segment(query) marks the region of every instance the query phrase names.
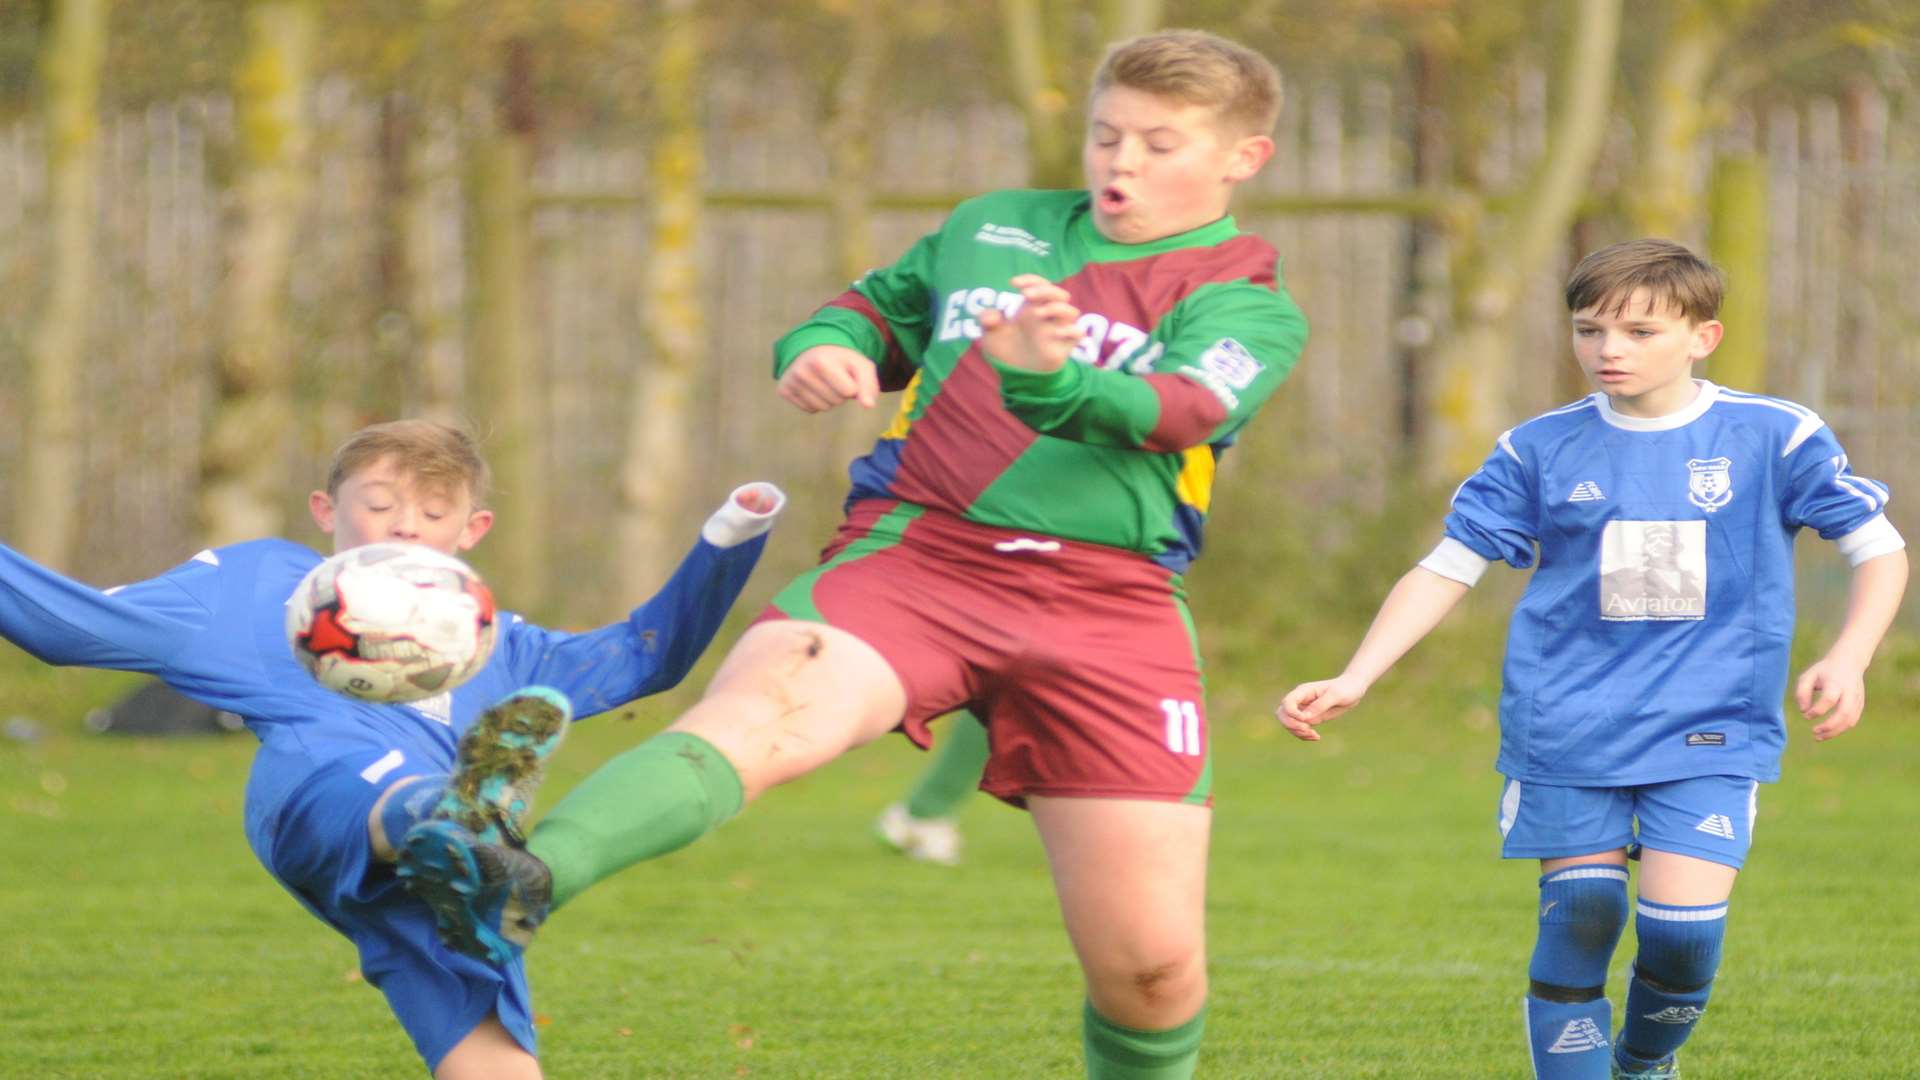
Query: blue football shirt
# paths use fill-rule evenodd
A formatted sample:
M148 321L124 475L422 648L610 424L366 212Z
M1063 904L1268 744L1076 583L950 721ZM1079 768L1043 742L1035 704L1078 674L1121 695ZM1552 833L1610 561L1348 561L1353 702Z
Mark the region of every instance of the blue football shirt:
M1485 560L1536 568L1511 618L1503 671L1499 771L1516 780L1566 786L1629 786L1710 774L1776 780L1785 739L1783 708L1794 623L1793 542L1803 527L1838 543L1857 562L1904 546L1882 512L1889 494L1884 485L1854 474L1834 434L1813 411L1788 401L1725 389L1703 381L1694 403L1673 415L1649 419L1618 414L1601 393L1544 414L1503 433L1490 457L1455 493L1442 545L1422 566L1468 582Z
M527 684L551 685L571 697L577 715L590 715L670 687L682 679L714 636L765 545L763 535L725 548L699 540L661 591L621 622L583 633L558 633L502 611L495 653L479 674L449 693L407 705L369 703L334 694L313 681L293 656L284 632L284 604L304 575L322 559L317 552L289 540L265 539L210 549L152 579L104 591L55 573L0 545L0 634L47 663L137 671L159 677L187 696L239 715L266 746L282 744L317 762L375 744L392 748L410 765L430 763L450 772L457 740L486 707ZM249 834L278 803L277 793L254 791L248 803Z

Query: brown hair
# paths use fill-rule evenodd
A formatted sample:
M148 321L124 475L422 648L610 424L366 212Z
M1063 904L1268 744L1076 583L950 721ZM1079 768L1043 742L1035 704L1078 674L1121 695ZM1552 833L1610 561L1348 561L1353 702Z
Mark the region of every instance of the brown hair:
M1122 86L1189 104L1213 107L1224 126L1237 135L1265 135L1273 129L1280 111L1282 96L1280 76L1273 64L1258 52L1214 34L1196 30L1167 30L1111 45L1093 79L1092 92L1095 96L1112 86Z
M1566 301L1569 312L1605 308L1619 315L1636 290L1645 288L1651 301L1677 307L1685 318L1696 324L1716 318L1726 285L1720 270L1682 245L1666 239L1647 238L1613 244L1590 253L1578 263L1566 283Z
M405 419L372 425L356 432L335 452L327 481L327 493L336 496L342 483L357 472L391 456L398 468L424 487L447 492L463 485L470 494L474 508L484 507L490 493L490 469L469 433L447 424L421 419Z

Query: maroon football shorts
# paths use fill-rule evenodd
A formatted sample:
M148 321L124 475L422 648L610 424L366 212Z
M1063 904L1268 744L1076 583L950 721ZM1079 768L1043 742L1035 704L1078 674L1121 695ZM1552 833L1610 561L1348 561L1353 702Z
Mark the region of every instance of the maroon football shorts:
M756 620L795 619L823 622L858 636L882 655L906 688L907 707L900 730L922 748L931 744L928 721L964 706L986 721L992 751L981 789L1020 806L1027 795L1150 799L1210 805L1211 769L1199 658L1180 578L1138 553L973 523L950 514L885 499L857 502L818 565L782 590Z

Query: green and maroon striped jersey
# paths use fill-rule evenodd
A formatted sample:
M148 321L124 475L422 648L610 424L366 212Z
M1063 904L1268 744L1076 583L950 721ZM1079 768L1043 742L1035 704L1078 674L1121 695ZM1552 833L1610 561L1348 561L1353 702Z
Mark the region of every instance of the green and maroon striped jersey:
M1179 573L1198 553L1218 458L1295 364L1308 334L1305 318L1281 286L1275 249L1226 218L1183 234L1135 246L1108 241L1095 229L1086 192L1025 190L993 193L960 204L940 229L924 237L892 266L872 271L775 344L776 378L805 348L828 343L850 346L877 362L883 389L904 391L897 416L870 453L852 463L850 500L884 497L945 511L977 522L1138 551ZM980 351L977 315L990 306L1012 311L1021 299L1009 281L1021 273L1037 273L1067 288L1085 335L1071 362L1055 373L1039 374L998 364Z

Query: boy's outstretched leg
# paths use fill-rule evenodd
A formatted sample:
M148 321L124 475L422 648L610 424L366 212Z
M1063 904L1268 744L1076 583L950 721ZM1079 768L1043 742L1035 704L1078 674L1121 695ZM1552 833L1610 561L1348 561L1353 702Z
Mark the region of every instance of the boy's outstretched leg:
M556 908L600 880L628 866L680 849L718 826L767 789L804 774L893 729L905 710L905 688L878 652L854 635L820 623L777 619L752 626L729 654L700 702L662 733L597 768L540 820L528 848L552 869Z
M947 866L958 865L963 840L953 813L978 787L990 750L985 727L970 713L961 713L948 722L945 736L904 802L887 807L874 826L882 841L909 858Z
M1183 1080L1194 1075L1204 1028L1206 993L1204 914L1206 864L1211 812L1206 807L1154 801L1031 797L1028 804L1047 852L1066 927L1086 977L1087 1001L1083 1014L1083 1035L1089 1080Z
M460 952L503 964L528 943L550 907L551 879L544 866L521 850L525 818L548 756L558 746L571 719L571 705L560 691L532 686L517 692L485 711L460 739L456 772L448 778L428 817L407 828L399 845L397 872L412 893L428 905L447 944ZM389 837L399 831L400 821L389 820L420 802L412 798L386 800L380 824Z
M1606 973L1627 919L1627 869L1614 862L1568 863L1564 860L1544 860L1540 884L1539 931L1529 970L1529 990L1523 1002L1535 1076L1543 1080L1606 1080L1610 1064L1608 1033L1611 1029L1611 1006L1605 995ZM1624 861L1624 851L1608 857Z
M766 789L825 764L844 751L893 730L904 710L905 691L880 654L851 634L818 623L778 620L755 625L732 650L701 702L666 731L597 768L544 816L522 852L509 844L462 847L458 827L448 821L420 831L421 857L449 882L441 891L458 941L488 942L494 936L523 947L545 912L626 866L678 850L717 826ZM524 918L536 896L543 902L531 925L514 925L516 912Z

